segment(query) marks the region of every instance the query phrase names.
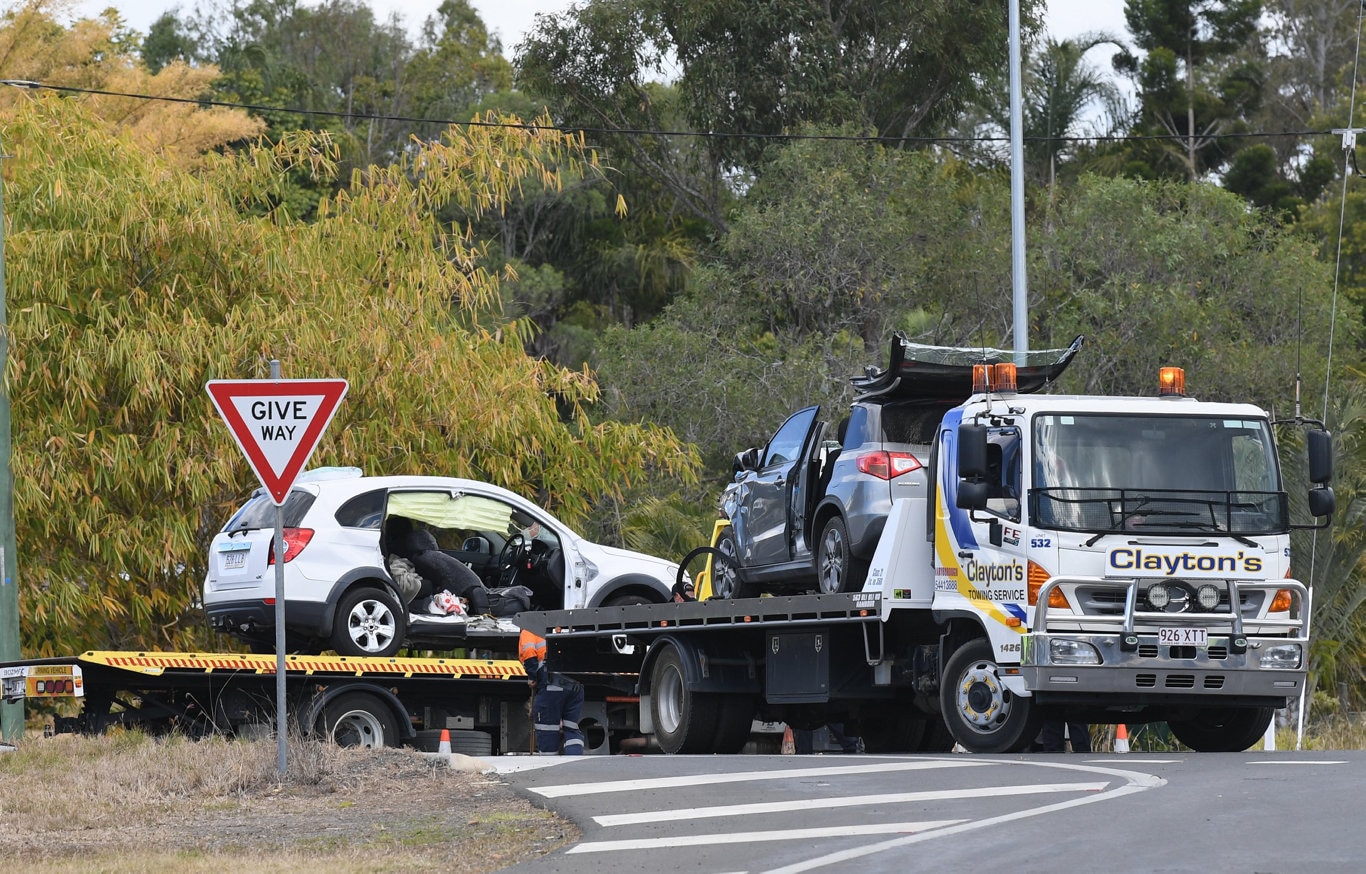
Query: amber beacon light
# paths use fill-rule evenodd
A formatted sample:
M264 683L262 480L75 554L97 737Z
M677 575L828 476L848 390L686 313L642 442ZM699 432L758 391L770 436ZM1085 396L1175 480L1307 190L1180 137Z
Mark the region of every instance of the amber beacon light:
M1161 367L1159 373L1159 395L1165 397L1185 397L1186 391L1184 369L1177 367Z

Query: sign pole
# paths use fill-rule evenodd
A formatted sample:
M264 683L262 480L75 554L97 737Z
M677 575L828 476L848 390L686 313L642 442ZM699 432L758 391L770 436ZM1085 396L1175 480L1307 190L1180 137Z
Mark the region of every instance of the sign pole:
M284 505L295 481L348 390L346 380L282 380L280 361L270 360L270 380L210 380L205 388L261 483L275 505L275 527L272 543L275 576L276 724L278 773L282 780L287 770L286 623Z
M275 509L275 528L273 538L273 547L275 559L275 610L276 678L276 704L277 774L282 781L287 771L287 716L285 650L285 618L283 504L277 503ZM281 364L277 358L270 361L270 379L277 380L281 379Z

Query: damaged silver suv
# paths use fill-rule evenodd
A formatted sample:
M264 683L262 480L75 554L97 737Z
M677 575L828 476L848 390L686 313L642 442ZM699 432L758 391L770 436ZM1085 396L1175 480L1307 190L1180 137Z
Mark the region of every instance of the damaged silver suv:
M982 361L984 354L1009 355L998 350L949 350L916 344L897 334L892 340L887 369L872 368L851 381L857 393L846 415L832 428L816 405L792 413L764 447L745 450L735 457L735 478L720 498L721 515L731 523L719 536L715 547L732 560L717 563L712 582L714 595L727 598L811 591L827 594L860 590L894 500L926 497L928 459L943 414L973 393L971 360ZM1019 368L1019 392L1036 391L1059 377L1082 344L1080 336L1066 349L1031 354L1046 363Z

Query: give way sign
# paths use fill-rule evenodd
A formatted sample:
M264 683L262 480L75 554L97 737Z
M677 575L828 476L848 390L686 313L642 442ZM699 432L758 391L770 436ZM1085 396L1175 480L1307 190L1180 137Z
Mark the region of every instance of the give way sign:
M254 471L276 505L282 505L295 479L304 467L347 391L349 383L341 379L272 379L268 380L209 380L206 389Z

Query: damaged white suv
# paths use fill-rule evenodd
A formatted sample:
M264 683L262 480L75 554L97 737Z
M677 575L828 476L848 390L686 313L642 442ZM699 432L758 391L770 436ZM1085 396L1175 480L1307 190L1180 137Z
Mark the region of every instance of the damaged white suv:
M530 598L530 608L547 610L669 601L679 565L663 559L586 540L539 506L506 489L474 480L420 476L365 477L356 467L314 471L300 475L283 504L286 649L298 653L319 653L328 648L347 656L391 656L405 648L444 650L468 646L509 649L519 631L512 622L434 613L426 608L434 593L430 588L406 599L387 570L386 558L398 548L381 542L387 518L402 517L405 526L416 524L434 536L441 551L470 566L492 593L508 589ZM240 639L258 652L273 652L275 637L274 503L259 489L211 541L203 601L212 628Z

